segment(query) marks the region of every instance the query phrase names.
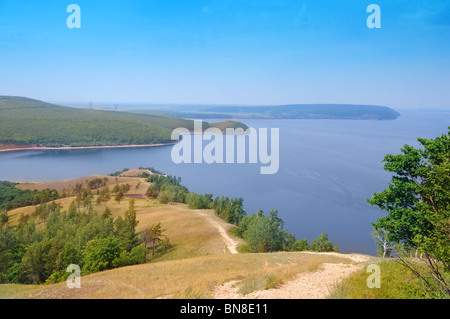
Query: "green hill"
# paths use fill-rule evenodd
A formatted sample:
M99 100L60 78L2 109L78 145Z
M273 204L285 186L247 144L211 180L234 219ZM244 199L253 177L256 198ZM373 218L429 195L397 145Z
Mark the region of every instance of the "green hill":
M76 147L87 146L106 146L166 143L171 142L171 135L174 128L182 127L193 131L193 121L154 115L143 115L120 112L80 109L60 106L37 100L22 97L0 96L0 143L19 145L38 145L50 147L72 146Z

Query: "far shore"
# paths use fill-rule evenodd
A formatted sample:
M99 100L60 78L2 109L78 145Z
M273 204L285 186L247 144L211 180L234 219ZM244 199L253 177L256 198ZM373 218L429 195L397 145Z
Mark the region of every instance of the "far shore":
M123 148L137 148L152 147L165 146L174 145L178 143L178 141L174 142L167 143L149 144L137 144L127 145L105 146L89 146L73 147L69 146L57 147L35 146L23 145L7 145L7 147L2 149L0 147L0 152L12 152L16 151L37 150L72 150L95 149L100 149Z

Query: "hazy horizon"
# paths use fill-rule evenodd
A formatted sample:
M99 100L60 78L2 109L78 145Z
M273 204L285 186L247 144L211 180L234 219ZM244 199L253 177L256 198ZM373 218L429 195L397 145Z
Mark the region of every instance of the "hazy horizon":
M113 108L116 104L119 108L130 108L134 107L143 108L176 107L213 107L230 106L251 107L272 106L295 105L310 105L308 104L317 105L323 104L340 105L373 105L375 104L365 104L343 103L303 103L281 104L232 104L210 103L172 103L164 102L160 103L150 102L141 102L137 103L129 102L120 102L120 103L108 101L93 102L79 101L44 101L54 104L58 104L64 106L83 108L88 108L91 102L93 108ZM410 111L450 111L450 106L438 108L417 107L415 108L406 106L400 107L395 107L387 105L376 105L377 106L388 107L395 110Z
M381 8L381 29L369 29L366 22L370 14L365 10L374 1L291 0L231 1L209 0L177 1L76 1L81 9L81 29L69 29L66 24L68 3L55 0L36 2L0 0L0 83L0 94L30 97L47 101L87 101L96 104L106 100L116 104L133 103L178 104L262 105L311 104L359 104L387 106L396 109L446 109L450 107L450 40L450 2L445 0L425 1L421 0L375 1Z

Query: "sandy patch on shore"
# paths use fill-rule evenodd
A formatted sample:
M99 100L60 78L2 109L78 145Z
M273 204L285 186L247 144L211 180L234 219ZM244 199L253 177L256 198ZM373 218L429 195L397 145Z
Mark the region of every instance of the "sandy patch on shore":
M370 257L356 254L344 255L336 253L317 253L352 259L356 264L343 264L325 263L316 271L299 273L294 280L287 282L276 288L265 290L261 290L253 292L244 296L238 293L239 288L235 285L240 281L232 281L218 287L214 290L214 297L217 299L325 299L330 293L333 286L357 271L363 269L365 265L370 259Z

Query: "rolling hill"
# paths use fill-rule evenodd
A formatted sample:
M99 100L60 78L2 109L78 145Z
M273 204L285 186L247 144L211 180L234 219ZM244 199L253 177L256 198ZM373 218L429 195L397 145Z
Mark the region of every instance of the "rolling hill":
M36 145L50 147L56 147L69 146L73 147L96 146L141 145L165 143L172 143L171 136L173 129L180 127L193 130L193 121L154 115L142 115L120 112L80 109L60 106L32 99L22 97L0 96L0 144L25 145ZM206 124L203 128L208 128L210 124ZM233 121L232 126L237 124Z
M92 204L96 210L101 211L108 207L115 218L123 215L131 200L135 201L138 222L137 231L141 232L150 225L161 222L173 247L170 251L144 264L118 268L83 276L80 289L68 289L65 282L55 284L35 285L0 284L0 298L74 299L85 298L103 299L114 298L164 299L181 298L258 298L258 293L267 298L324 298L328 293L328 288L335 282L352 274L372 259L368 256L352 254L346 255L335 253L298 252L263 253L259 254L238 253L233 249L243 244L242 239L233 236L230 231L234 226L223 221L211 210L199 210L189 209L185 204L161 204L156 200L147 198L144 193L149 184L145 179L137 177L109 177L95 175L72 180L19 185L26 189L57 188L68 188L72 185L98 178L109 178L109 186L115 183L132 185L131 190L120 204L112 199L108 202L96 205L94 196ZM9 226L14 227L22 215L34 214L35 206L30 206L9 211ZM56 200L63 210L67 210L75 196Z

